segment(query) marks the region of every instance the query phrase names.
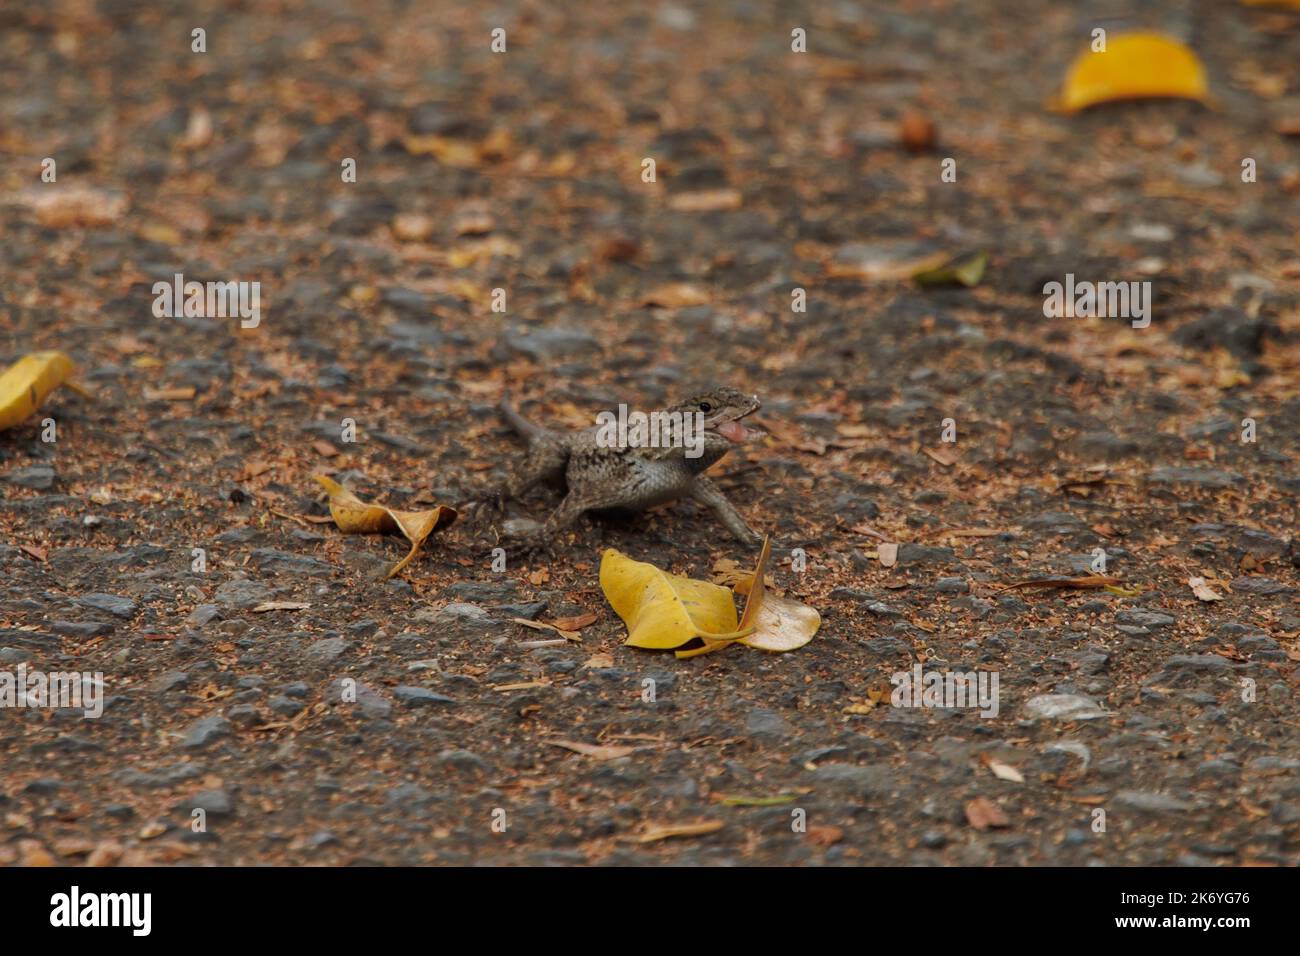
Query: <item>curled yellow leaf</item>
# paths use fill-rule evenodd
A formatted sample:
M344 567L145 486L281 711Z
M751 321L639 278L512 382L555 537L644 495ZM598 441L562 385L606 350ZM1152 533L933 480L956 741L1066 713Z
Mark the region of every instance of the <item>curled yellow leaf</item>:
M74 373L74 365L67 355L58 351L45 351L27 354L0 374L0 429L6 429L22 422L33 414L47 395L55 388L66 381Z
M327 476L315 475L314 479L328 491L331 514L337 526L346 533L384 533L401 532L412 544L407 555L388 572L387 577L392 578L408 565L431 532L437 528L449 525L457 518L457 511L447 506L438 506L430 510L417 512L400 511L383 506L363 502L350 491Z
M650 649L675 649L697 638L714 642L726 642L746 633L739 628L731 591L714 584L667 573L650 564L633 560L615 549L607 549L602 556L599 576L602 589L614 610L628 627L627 645Z
M1209 99L1206 72L1198 57L1185 45L1169 37L1153 32L1134 32L1111 37L1102 51L1085 51L1076 58L1068 71L1063 89L1053 107L1065 112L1075 112L1102 102L1150 98L1180 98L1205 102Z
M783 652L797 649L810 642L820 626L820 615L815 609L794 600L767 594L765 580L770 558L770 537L765 537L755 570L748 580L736 585L736 593L747 593L745 608L739 623L740 636L723 640L711 640L703 635L704 647L676 651L676 657L685 659L720 650L734 642L770 652Z

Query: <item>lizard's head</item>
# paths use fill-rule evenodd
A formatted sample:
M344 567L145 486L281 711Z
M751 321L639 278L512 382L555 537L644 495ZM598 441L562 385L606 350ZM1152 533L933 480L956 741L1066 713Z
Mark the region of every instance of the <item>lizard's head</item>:
M757 397L728 386L720 386L693 396L673 407L672 411L702 415L705 433L718 436L731 444L742 444L759 433L747 428L741 420L758 410L762 405Z

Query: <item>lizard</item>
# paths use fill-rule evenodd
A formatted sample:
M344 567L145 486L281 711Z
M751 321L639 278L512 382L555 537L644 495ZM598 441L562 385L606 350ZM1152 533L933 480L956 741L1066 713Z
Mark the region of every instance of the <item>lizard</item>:
M733 537L751 546L762 541L704 471L734 447L762 433L746 427L741 420L761 408L759 399L727 385L707 390L661 410L661 414L691 416L690 421L703 427L696 435L672 428L669 441L659 441L660 448L629 440L621 444L598 426L567 433L552 431L527 420L505 396L497 407L505 420L528 443L524 462L495 496L498 509L509 499L517 499L540 482L562 482L567 492L562 502L537 530L521 536L520 544L527 549L546 549L585 512L639 511L680 498L690 498L710 508ZM669 416L660 422L680 421Z

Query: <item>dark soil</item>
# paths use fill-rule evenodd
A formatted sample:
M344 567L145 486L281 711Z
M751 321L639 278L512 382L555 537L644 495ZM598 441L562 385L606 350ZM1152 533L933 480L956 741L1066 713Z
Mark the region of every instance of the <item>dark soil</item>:
M101 672L109 700L98 720L65 709L0 709L0 863L1297 864L1300 860L1300 549L1295 541L1300 480L1300 140L1277 131L1299 114L1300 14L1213 2L1142 4L1142 22L1096 21L1086 5L1039 0L858 4L339 3L131 3L103 0L0 11L0 363L41 348L67 351L93 399L59 388L32 420L0 434L0 667ZM751 524L777 541L773 585L822 612L816 640L784 656L738 647L689 661L630 648L596 578L604 547L698 578L756 558L689 502L615 522L584 522L548 556L491 569L492 527L466 520L434 535L399 579L383 575L407 550L400 538L345 536L329 523L317 472L397 508L459 505L506 476L520 449L493 409L507 391L537 420L577 428L620 401L645 409L715 381L761 395L767 438L727 457L713 472ZM1060 116L1044 106L1096 26L1158 28L1186 40L1207 65L1216 102L1142 101ZM998 673L1000 713L891 707L890 675L915 666ZM1043 317L1043 284L1080 280L1152 282L1152 321ZM262 319L154 317L154 282L260 281ZM982 250L991 260L976 288L937 289L864 273L863 261ZM1119 589L1000 588L1045 576L1088 576L1099 548ZM1041 717L1044 695L1080 695L1097 704L1095 719ZM578 644L512 623L592 614ZM937 142L899 145L904 114L933 122ZM714 832L638 843L653 828L704 823ZM576 754L555 741L637 748L627 757ZM509 512L541 518L555 500L539 490ZM1203 576L1223 600L1198 601L1188 578ZM808 30L808 54L790 52L792 28ZM881 564L878 544L900 544L896 566ZM507 29L507 53L490 51L492 28ZM42 158L57 160L57 182L41 183ZM202 26L208 52L191 53L191 29Z

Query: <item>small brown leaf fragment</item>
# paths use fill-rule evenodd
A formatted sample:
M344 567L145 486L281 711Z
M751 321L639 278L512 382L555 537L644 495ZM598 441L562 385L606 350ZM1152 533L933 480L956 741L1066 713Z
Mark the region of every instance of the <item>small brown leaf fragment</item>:
M587 744L580 742L561 739L553 739L546 742L552 745L598 760L610 760L628 756L635 752L637 748L632 746L606 745Z
M956 464L959 459L959 455L951 448L946 446L941 446L937 448L924 448L923 451L928 457L945 467L951 467Z
M915 111L909 111L902 116L899 127L899 138L901 145L912 152L923 152L932 148L935 143L936 136L934 123L925 115Z
M247 463L236 478L237 481L246 481L263 474L276 468L276 465L267 462L254 460Z
M1192 576L1188 578L1187 582L1196 597L1203 602L1211 602L1223 600L1223 596L1211 588L1203 577Z
M137 832L137 837L142 840L149 840L157 838L167 832L168 826L160 821L153 821L148 823Z
M662 286L646 294L641 301L642 306L669 308L680 308L705 304L710 300L707 292L698 286L688 283L678 282Z
M613 262L626 262L634 260L639 254L641 250L640 241L634 236L627 234L614 234L601 240L597 252L597 257L602 260Z
M1024 777L1016 768L1008 764L992 759L988 759L986 764L995 777L1004 780L1017 783L1024 783Z
M126 852L121 844L111 841L105 841L98 844L87 857L85 866L95 868L114 866Z
M991 828L1001 828L1009 826L1009 821L1005 814L996 804L984 797L977 797L967 802L965 806L965 812L968 822L976 829L981 831Z
M1100 589L1110 587L1117 587L1122 585L1121 579L1102 575L1092 575L1072 578L1041 578L1012 583L1004 586L998 590L1011 590L1028 588Z
M159 389L145 388L143 394L145 399L152 401L186 401L194 399L197 390L193 387L176 387Z
M919 271L940 266L948 260L948 255L941 251L933 251L914 243L850 243L837 249L825 265L826 275L831 278L849 278L869 282L885 283L910 280L913 275Z
M252 608L252 613L262 613L279 610L300 610L307 609L311 607L309 603L286 601L273 601L262 603Z
M566 631L577 631L593 623L598 619L598 615L592 611L584 614L563 618L557 618L551 622L556 628Z
M419 512L400 511L382 506L363 502L348 490L326 476L316 475L314 479L328 491L331 516L339 528L346 533L383 533L400 532L412 544L408 554L388 572L387 577L394 577L411 562L423 543L435 529L449 525L456 519L458 513L450 507L442 506Z
M340 451L331 443L322 439L317 439L311 443L312 447L317 453L323 457L330 458L337 456Z
M805 838L815 846L824 847L829 847L841 841L844 836L844 830L838 826L828 825L815 825L807 828Z
M53 228L84 226L106 226L117 222L127 211L129 204L125 194L84 186L66 186L59 184L57 189L48 187L30 189L19 195L18 202L34 211L36 219L41 225Z
M568 641L581 642L581 635L574 631L563 629L554 624L536 621L529 619L516 617L510 619L512 623L535 630L557 633Z
M546 687L550 686L549 681L541 680L530 681L506 684L492 686L491 689L496 692L509 692Z
M721 821L703 821L698 823L656 826L651 826L637 838L637 843L644 844L666 839L680 837L691 837L705 835L716 832L722 829L725 824Z
M421 213L406 212L396 214L390 224L394 238L402 242L426 242L432 237L436 224L433 218Z
M54 856L47 851L37 840L31 839L18 840L18 848L21 855L21 865L25 867L39 867L43 868L57 866L58 864Z
M739 190L732 188L721 188L680 193L670 197L669 208L676 212L709 212L734 210L740 208L743 202L743 197Z
M458 236L480 236L489 234L494 230L496 225L495 220L488 209L478 204L469 204L457 212L453 220L453 231Z
M191 110L188 118L186 131L183 136L178 142L178 146L183 150L191 151L201 149L209 144L212 139L214 131L214 125L211 113L205 108L200 106Z
M897 564L898 553L899 547L898 543L883 543L877 544L877 557L881 566L886 568L893 567Z
M46 561L48 553L46 548L35 545L30 545L22 544L19 549L38 562L42 562Z

